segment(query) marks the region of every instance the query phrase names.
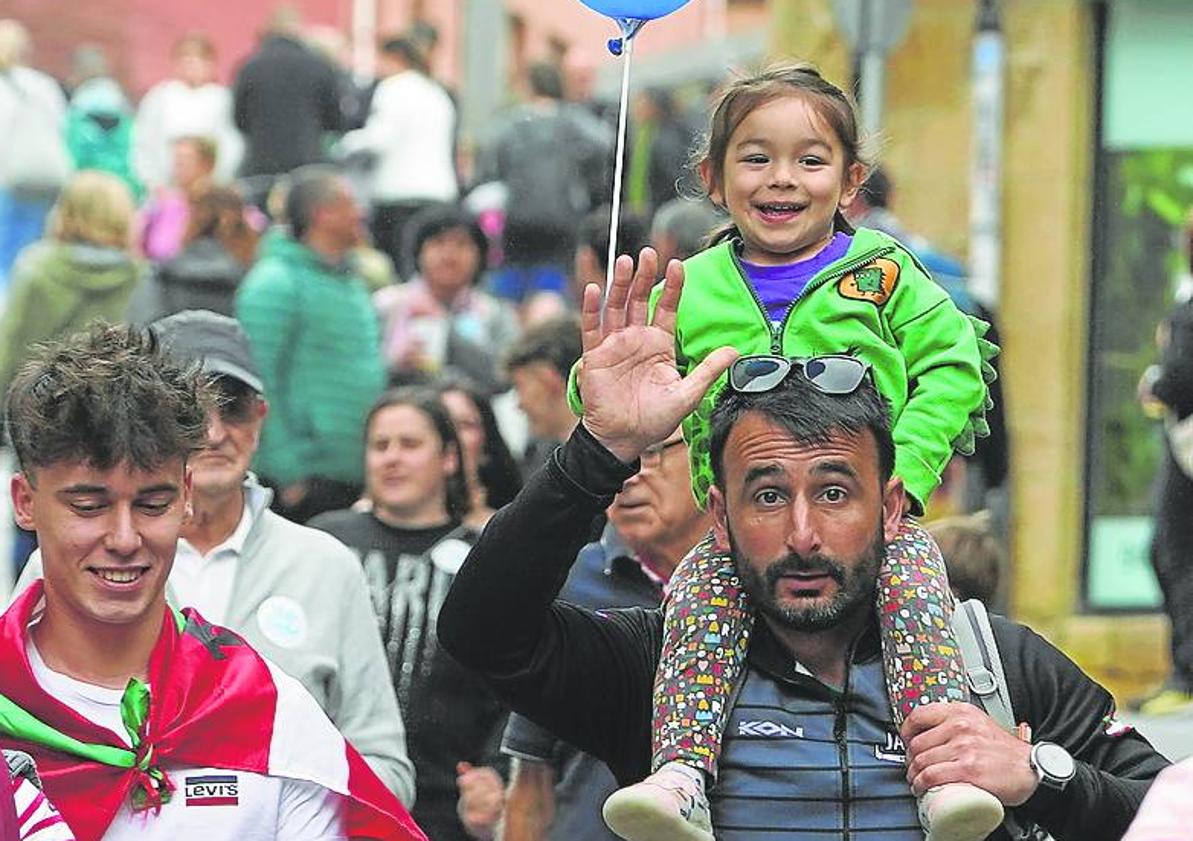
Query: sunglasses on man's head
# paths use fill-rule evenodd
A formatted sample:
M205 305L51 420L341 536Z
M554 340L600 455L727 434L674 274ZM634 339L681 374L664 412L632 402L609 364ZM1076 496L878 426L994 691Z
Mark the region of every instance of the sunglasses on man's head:
M829 355L806 358L792 358L776 355L754 355L738 358L729 369L729 386L739 393L760 393L773 390L784 381L793 368L798 369L809 383L823 393L831 395L848 395L858 388L870 368L868 364L854 357L842 355Z

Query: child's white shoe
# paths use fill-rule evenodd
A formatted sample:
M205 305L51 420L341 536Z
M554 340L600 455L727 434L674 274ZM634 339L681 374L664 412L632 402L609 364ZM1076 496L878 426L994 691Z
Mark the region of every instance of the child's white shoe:
M965 783L953 783L931 789L919 800L919 814L922 825L927 832L926 841L982 841L1000 825L1004 818L1004 808L1000 801L992 794L976 786Z
M675 762L669 762L641 782L616 791L605 802L602 811L605 822L614 833L628 841L715 841L711 828L710 812L701 772Z

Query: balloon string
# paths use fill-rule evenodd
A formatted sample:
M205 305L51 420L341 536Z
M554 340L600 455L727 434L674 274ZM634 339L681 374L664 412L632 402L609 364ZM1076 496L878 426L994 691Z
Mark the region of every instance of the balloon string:
M618 255L618 243L617 239L621 210L621 199L627 128L627 119L631 62L633 51L634 39L626 39L624 43L622 84L621 88L617 144L615 160L614 181L607 262L606 297L611 289L614 275L615 262Z

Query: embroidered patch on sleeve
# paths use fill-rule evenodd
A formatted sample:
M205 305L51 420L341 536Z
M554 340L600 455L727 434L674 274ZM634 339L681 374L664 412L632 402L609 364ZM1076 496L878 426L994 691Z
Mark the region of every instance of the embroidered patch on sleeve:
M1122 737L1134 731L1134 726L1121 721L1115 717L1115 713L1111 713L1103 718L1102 723L1104 733L1109 737L1114 738Z
M853 300L867 301L878 306L884 305L893 293L898 283L900 269L896 262L883 258L879 258L871 263L844 276L838 284L839 293L844 297Z

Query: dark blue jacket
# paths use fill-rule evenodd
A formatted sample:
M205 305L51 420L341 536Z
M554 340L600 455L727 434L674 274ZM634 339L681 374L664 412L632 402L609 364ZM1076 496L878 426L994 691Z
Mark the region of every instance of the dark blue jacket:
M649 771L652 686L661 647L663 618L659 610L630 609L593 612L555 600L588 525L633 471L605 449L581 425L511 503L495 515L456 578L439 616L439 641L462 663L481 672L508 705L570 742L605 759L622 785L642 779ZM845 692L837 693L799 670L761 621L751 641L746 688L735 704L719 784L710 793L718 839L798 838L785 830L809 825L796 796L818 797L833 788L827 809L837 809L837 833L802 833L806 837L848 839L918 838L909 790L896 791L903 769L878 754L898 752L898 744L886 742L890 729L873 625L855 642ZM1120 841L1154 777L1170 764L1140 736L1116 725L1113 698L1058 650L1025 627L994 616L992 623L1016 716L1030 725L1035 739L1062 744L1077 760L1077 774L1062 793L1040 787L1026 803L1012 811L1021 824L1038 823L1059 841ZM773 754L773 766L766 774L744 737L772 733L781 725L804 734ZM834 760L809 742L825 733L826 716L832 716ZM759 706L788 717L780 721L762 719L742 733L743 715L754 716ZM765 827L747 832L755 816L784 827L782 836ZM752 797L753 807L744 818L732 798ZM812 779L801 766L800 751L807 751ZM1000 828L989 838L1006 841L1008 834Z

